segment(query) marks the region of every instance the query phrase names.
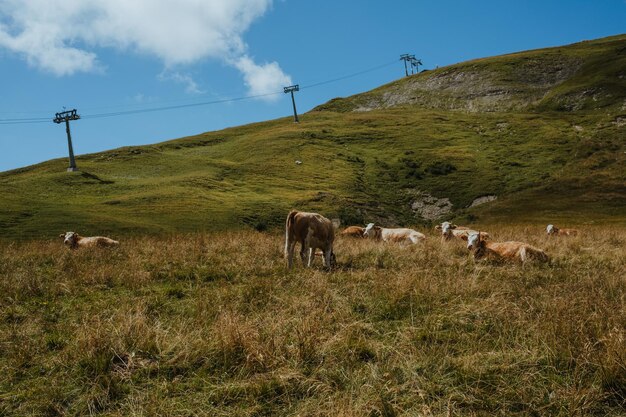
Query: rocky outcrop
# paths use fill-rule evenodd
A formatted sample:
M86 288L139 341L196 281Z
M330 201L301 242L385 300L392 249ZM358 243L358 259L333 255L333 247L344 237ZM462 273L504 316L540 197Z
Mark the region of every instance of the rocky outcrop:
M447 215L452 212L453 205L448 198L437 198L425 192L416 190L410 192L413 198L411 204L411 208L416 215L423 219L431 221L438 219Z
M422 73L390 85L378 94L364 95L352 111L368 111L408 104L426 108L432 108L452 110L463 110L473 112L518 110L540 102L552 88L565 81L575 74L583 63L579 59L562 56L556 57L549 56L542 58L522 60L514 57L505 60L498 66L483 64L481 60Z
M475 199L473 201L469 206L469 208L475 207L483 204L488 203L497 199L497 195L485 195L487 196L482 196Z

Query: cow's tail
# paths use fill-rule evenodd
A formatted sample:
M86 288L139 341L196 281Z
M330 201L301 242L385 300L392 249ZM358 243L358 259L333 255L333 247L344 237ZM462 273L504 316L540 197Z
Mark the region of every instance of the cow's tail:
M288 256L290 243L294 239L293 232L293 225L294 219L297 213L297 210L292 210L288 215L286 220L285 229L285 246L284 255L286 259Z

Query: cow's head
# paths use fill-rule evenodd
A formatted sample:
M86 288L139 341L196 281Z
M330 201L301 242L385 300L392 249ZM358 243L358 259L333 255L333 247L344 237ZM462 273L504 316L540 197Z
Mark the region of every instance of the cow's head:
M555 234L558 232L558 228L552 224L549 224L546 229L546 233L549 235Z
M369 223L363 232L363 236L366 238L370 238L379 239L381 235L382 228L379 226L375 226L374 223Z
M482 237L480 233L471 233L467 238L467 246L468 250L475 250L484 245L484 240L480 238Z
M457 227L458 226L446 221L441 224L440 229L441 230L443 235L448 235L452 232L450 231L457 228Z
M467 241L467 247L470 251L474 250L474 258L478 258L482 257L485 253L486 248L484 239L481 238L481 233L479 232L477 233L473 233L468 236Z
M75 248L77 247L77 243L79 236L77 233L73 232L69 231L71 232L67 232L64 234L60 234L59 237L63 239L65 245L70 247L71 248Z
M370 237L371 233L372 230L375 224L373 223L369 223L366 227L363 232L363 235L366 237Z

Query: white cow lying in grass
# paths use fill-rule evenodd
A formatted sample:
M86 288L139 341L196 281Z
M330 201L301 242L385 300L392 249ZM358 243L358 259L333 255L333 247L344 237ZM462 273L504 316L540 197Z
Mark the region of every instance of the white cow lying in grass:
M409 243L416 244L424 240L426 236L420 232L407 228L384 228L377 226L373 223L369 223L363 233L364 237L378 240L382 240L386 242L393 241L391 242Z
M553 225L554 224L549 224L546 229L546 233L551 236L577 236L578 234L578 230L574 229L564 228L559 228Z
M478 234L479 232L470 228L462 226L458 226L446 221L441 224L434 227L438 230L441 230L442 234L442 241L447 241L452 239L455 237L467 241L470 234ZM480 231L481 239L489 239L490 235L486 232Z
M114 240L107 237L99 236L87 237L83 237L72 231L60 234L59 237L64 238L64 244L72 249L77 249L80 247L108 247L115 246L119 245L119 242Z
M479 234L471 234L468 239L467 248L474 252L474 258L477 260L484 258L488 258L520 261L523 263L529 260L535 260L541 262L548 262L550 257L542 250L525 243L512 241L504 242L488 242L481 238Z

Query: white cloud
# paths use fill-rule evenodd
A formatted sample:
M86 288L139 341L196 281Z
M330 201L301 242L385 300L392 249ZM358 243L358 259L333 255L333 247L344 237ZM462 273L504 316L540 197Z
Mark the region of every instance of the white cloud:
M249 87L250 95L263 95L282 91L282 87L290 85L292 82L290 77L282 72L281 68L276 62L266 63L262 65L258 65L250 58L244 55L233 63L243 73L245 84ZM277 95L270 95L265 98L271 100L279 99Z
M183 74L179 72L173 72L163 71L158 77L158 79L163 81L170 80L175 82L179 84L185 85L185 91L190 94L200 94L205 93L199 87L195 80L191 76L187 74Z
M247 47L242 36L253 22L264 14L272 6L272 0L68 0L61 1L39 0L0 0L0 48L4 48L23 56L29 64L59 76L70 75L79 72L92 72L102 68L96 53L96 48L104 47L157 57L169 68L184 66L205 59L217 59L226 62L242 71L246 83L254 94L265 85L273 85L266 77L288 78L276 63L257 65L246 55ZM190 79L185 82L188 89L194 90L198 87Z

